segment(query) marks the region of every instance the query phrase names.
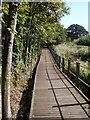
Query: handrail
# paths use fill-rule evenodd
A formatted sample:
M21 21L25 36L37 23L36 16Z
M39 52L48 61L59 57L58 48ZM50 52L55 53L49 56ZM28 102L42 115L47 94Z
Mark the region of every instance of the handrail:
M89 85L80 78L78 78L81 82L89 88L90 88L90 85Z
M81 66L81 67L86 69L89 70L90 70L90 67L86 67L82 65Z
M68 77L70 77L70 74L72 74L76 78L76 81L77 81L77 85L79 87L79 81L82 82L85 86L87 86L88 88L90 88L90 85L86 83L86 82L80 78L80 67L83 67L82 65L80 65L80 63L76 62L73 61L73 60L70 59L67 59L68 62L70 62L70 63L68 63L68 69L65 68L65 61L64 60L67 60L56 54L56 52L50 47L49 48L51 53L52 53L53 56L55 61L56 61L57 65L62 68L62 71L64 72L64 70L67 70L68 71ZM76 64L76 74L71 71L70 71L70 67L71 67L71 61L73 64ZM61 60L61 58L63 59ZM70 61L69 60L70 60ZM87 69L87 68L86 69Z

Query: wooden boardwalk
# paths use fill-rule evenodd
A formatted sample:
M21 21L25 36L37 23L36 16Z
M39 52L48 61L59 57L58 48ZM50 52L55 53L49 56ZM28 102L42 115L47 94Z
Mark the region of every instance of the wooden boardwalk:
M38 65L36 74L34 87L33 94L32 102L31 106L30 115L29 119L32 120L90 120L89 111L87 102L84 99L78 92L74 87L74 86L70 84L70 83L65 77L55 66L55 64L51 55L48 49L43 49L42 52L39 64Z

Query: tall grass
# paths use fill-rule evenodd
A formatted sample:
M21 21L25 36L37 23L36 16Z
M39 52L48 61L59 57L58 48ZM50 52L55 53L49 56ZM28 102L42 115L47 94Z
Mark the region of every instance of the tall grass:
M82 46L70 44L59 44L61 45L53 46L58 55L68 58L70 58L75 61L83 62L84 61L88 61L89 55L90 54L88 50L88 47L86 46Z
M80 68L80 78L82 79L89 84L90 84L90 81L88 75L89 77L90 71L88 68L89 66L88 67L89 63L88 60L89 56L88 53L89 55L88 48L87 46L80 46L72 44L59 44L61 45L53 46L57 54L61 56L66 58L67 59L72 59L72 61L77 62L79 62L81 67ZM74 64L71 64L71 71L74 73L76 73L76 68ZM67 65L66 66L67 68Z

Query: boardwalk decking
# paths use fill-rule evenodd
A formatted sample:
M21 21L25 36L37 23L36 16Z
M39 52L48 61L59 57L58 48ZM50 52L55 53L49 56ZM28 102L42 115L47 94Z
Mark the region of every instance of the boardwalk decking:
M32 120L89 120L90 118L89 113L88 104L86 104L86 102L83 98L76 90L67 80L62 74L62 73L59 72L57 68L56 68L51 55L48 49L43 49L42 52L40 62L39 62L36 74L34 87L33 94L32 103L30 112L30 116L29 119Z

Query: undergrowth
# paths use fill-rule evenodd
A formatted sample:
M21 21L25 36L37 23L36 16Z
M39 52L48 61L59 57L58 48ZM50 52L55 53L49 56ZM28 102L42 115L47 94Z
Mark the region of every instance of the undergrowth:
M36 62L33 58L32 63L30 62L27 67L23 64L24 63L20 61L17 66L18 67L14 67L14 64L12 68L11 84L11 106L12 118L15 119L17 118L17 115L20 117L22 116L18 114L20 114L21 104L20 106L22 99L22 97L25 96L24 94L26 90L26 94L27 94L26 97L27 98L28 95L28 99L26 99L26 105L26 106L30 107L28 106L28 102L31 102L29 101L31 100L27 101L29 99L31 99L32 91L31 89L33 85L32 83L32 79L33 71L36 65L37 61ZM27 91L28 86L29 86L31 87L29 91L31 93L27 93ZM20 119L22 118L18 118Z

